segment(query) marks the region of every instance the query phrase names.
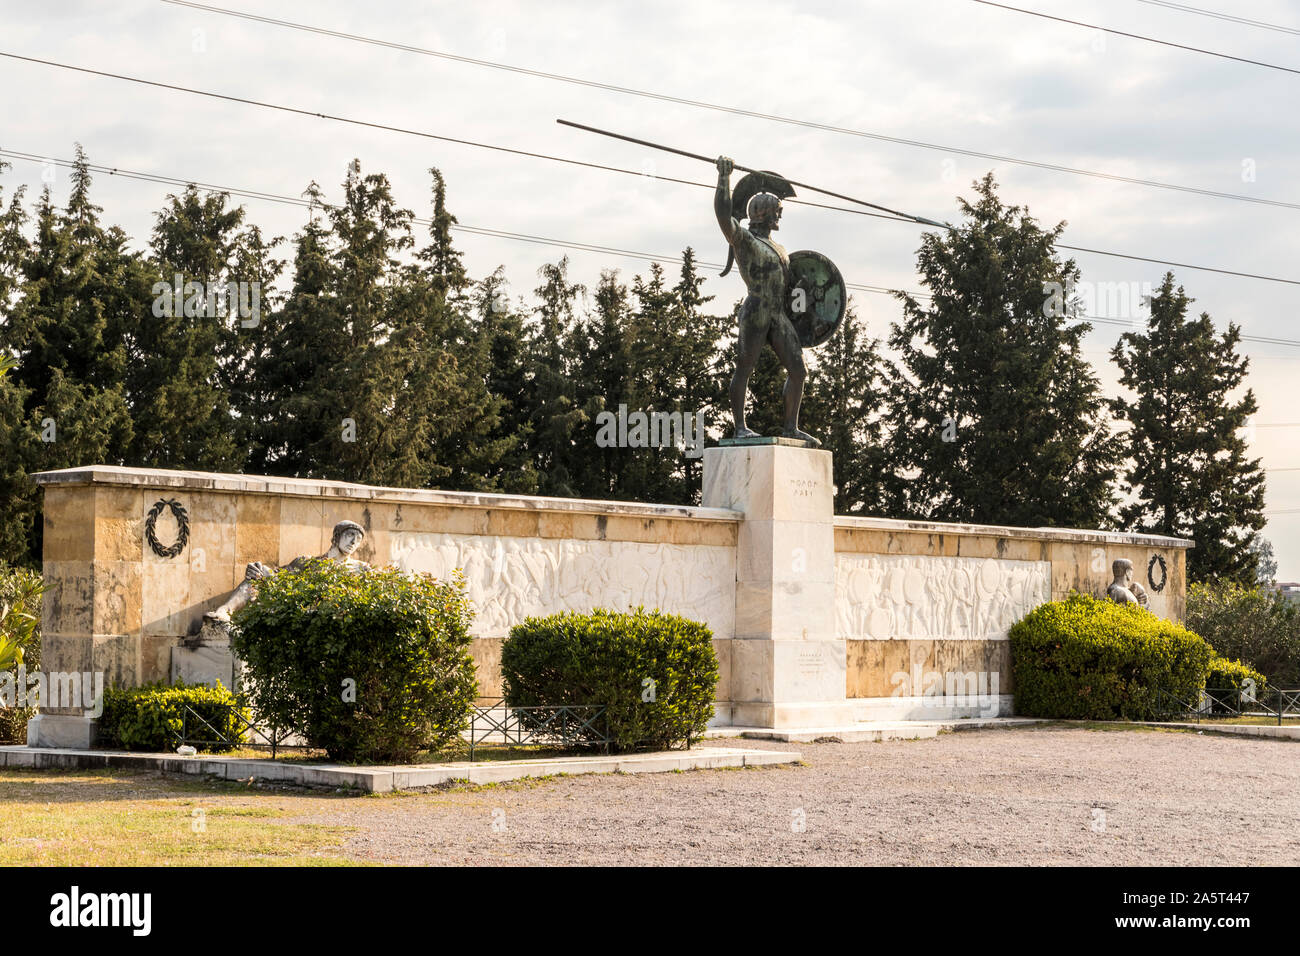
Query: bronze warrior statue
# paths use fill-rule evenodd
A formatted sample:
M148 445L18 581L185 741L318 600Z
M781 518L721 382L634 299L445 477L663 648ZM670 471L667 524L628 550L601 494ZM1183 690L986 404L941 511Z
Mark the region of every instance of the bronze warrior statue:
M785 249L770 237L778 229L783 209L780 197L764 190L750 197L746 210L748 226L742 225L733 213L730 177L735 164L726 156L717 158L718 181L714 205L718 223L730 246L748 291L739 313L736 368L730 386L735 438L758 437L745 423L745 401L748 384L765 342L771 345L787 374L783 392L784 415L783 436L804 441L817 448L819 441L797 427L806 373L800 336L786 311L791 284L790 258Z

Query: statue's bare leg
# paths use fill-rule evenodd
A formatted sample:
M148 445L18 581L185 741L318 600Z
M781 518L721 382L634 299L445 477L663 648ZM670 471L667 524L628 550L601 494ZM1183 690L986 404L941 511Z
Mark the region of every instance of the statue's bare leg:
M748 384L767 338L766 331L750 324L746 311L742 308L739 323L737 349L737 364L731 381L729 394L733 413L734 429L734 438L759 437L758 433L745 426L745 406Z
M820 447L820 441L798 428L798 421L806 374L806 369L798 334L789 320L783 314L774 321L770 334L771 344L787 374L783 395L785 417L783 433L784 437L799 439Z

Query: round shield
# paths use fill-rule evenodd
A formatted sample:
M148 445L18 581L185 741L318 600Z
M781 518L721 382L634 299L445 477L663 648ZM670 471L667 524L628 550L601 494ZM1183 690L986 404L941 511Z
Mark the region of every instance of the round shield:
M817 347L831 337L841 322L846 311L847 293L843 279L837 267L825 256L815 251L801 250L789 255L790 286L786 306L787 313L798 334L803 348Z

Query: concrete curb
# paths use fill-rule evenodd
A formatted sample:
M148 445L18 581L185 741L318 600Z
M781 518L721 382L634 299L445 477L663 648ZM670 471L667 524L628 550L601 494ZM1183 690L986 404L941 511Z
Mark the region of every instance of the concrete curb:
M1173 723L1169 722L1134 721L1128 722L1145 726L1197 730L1203 732L1282 739L1300 740L1300 726L1249 724L1222 724L1186 722Z
M562 774L615 773L648 773L790 764L801 760L798 752L726 748L700 748L691 750L609 756L603 755L508 761L488 761L402 766L358 767L327 764L298 764L267 760L230 759L217 756L178 757L173 755L94 750L78 750L0 746L0 767L20 769L89 769L112 768L210 776L228 780L255 780L313 787L347 788L367 793L383 793L442 784L459 780L482 784Z
M1022 727L1047 722L1037 718L970 718L971 719L935 720L870 721L847 726L791 730L737 727L709 729L705 736L709 738L739 737L745 739L764 739L785 742L815 742L825 737L844 743L929 739L937 737L940 733L967 730Z

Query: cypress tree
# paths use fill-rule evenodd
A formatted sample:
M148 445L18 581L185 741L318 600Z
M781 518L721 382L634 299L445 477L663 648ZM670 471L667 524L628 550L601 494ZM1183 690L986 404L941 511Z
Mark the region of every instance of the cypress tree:
M883 440L881 410L886 399L877 341L867 337L851 302L841 323L831 338L818 348L808 379L802 416L805 429L822 441L824 447L833 453L835 476L835 511L840 514L884 514L888 466Z
M1146 331L1123 334L1111 354L1121 371L1121 382L1134 395L1113 400L1114 414L1131 425L1124 439L1130 462L1125 474L1125 490L1137 498L1121 510L1126 529L1194 538L1197 546L1188 553L1188 578L1194 582L1224 578L1253 587L1261 554L1250 545L1264 524L1265 478L1258 458L1252 459L1242 430L1259 407L1251 390L1233 398L1246 379L1250 359L1239 353L1240 328L1232 323L1219 335L1208 313L1188 319L1187 308L1192 301L1168 272L1153 299Z
M574 497L576 471L585 469L595 434L587 435L588 417L578 404L572 376L573 364L570 351L577 298L585 292L585 286L569 281L567 255L557 262L543 265L537 272L543 282L533 293L541 302L533 310L533 325L527 338L531 436L531 446L541 494Z
M239 281L241 230L245 214L242 207L230 207L227 194L202 194L192 185L179 196L169 195L165 209L157 214L152 239L156 268L152 303L142 310L138 326L127 334L133 358L126 374L135 432L129 457L137 465L219 471L239 470L246 462L245 450L238 447L227 371L239 360L239 336L245 327L238 314L240 295L228 296L229 283ZM192 296L187 288L189 282L198 284ZM197 304L199 315L188 315Z
M888 367L892 463L900 479L894 484L895 513L932 519L1029 526L1099 527L1109 523L1120 446L1109 432L1097 378L1081 354L1080 343L1089 326L1072 320L1064 310L1052 308L1047 290L1071 287L1079 274L1073 260L1060 261L1053 247L1066 224L1043 230L1024 208L1002 204L991 174L975 184L975 203L958 200L966 221L945 235L926 233L918 255L918 270L933 299L925 308L909 294L898 293L905 315L893 328L889 342L901 361Z
M487 390L497 407L496 421L490 424L480 441L494 463L483 473L492 488L516 494L536 494L539 482L533 459L529 398L530 391L528 343L523 313L510 302L503 270L499 266L493 273L473 285L470 291L471 347L480 357L479 368Z
M497 490L504 461L518 444L517 436L497 434L506 400L490 391L490 351L484 339L476 334L471 314L470 282L450 233L456 220L446 207L446 185L440 171L431 168L433 207L429 243L418 255L419 264L404 276L401 299L412 311L409 318L397 324L401 331L393 338L408 366L399 413L405 419L411 442L420 450L418 484L468 490Z
M0 351L0 563L37 563L30 551L35 505L34 487L28 477L24 466L38 437L26 415L27 393L10 374L17 364L10 328L10 304L18 286L22 267L27 255L28 243L23 230L27 215L22 203L24 191L20 186L6 205L2 186L0 186L0 342L4 343ZM10 168L6 162L0 161L0 175Z
M678 282L674 288L675 308L674 322L679 340L680 372L680 407L686 428L687 416L703 414L706 429L719 433L729 417L727 392L731 370L724 369L726 356L724 343L730 326L730 317L715 315L705 311L705 306L714 298L700 293L704 277L699 274L693 249L688 246L683 252ZM670 500L674 503L693 504L700 500L702 477L702 459L683 456L681 491Z
M18 361L8 383L22 395L22 422L41 439L22 443L27 453L21 466L25 473L97 463L126 464L133 432L127 397L128 334L150 301L151 271L140 256L126 249L127 237L119 228L101 226L98 208L90 200L91 179L85 155L78 145L76 162L70 173L70 196L64 210L57 211L47 186L37 206L35 242L23 245L16 297L12 297L3 327L3 351ZM21 524L17 533L27 544L12 553L18 561L36 561L40 553L41 526L36 520L36 489L28 482L12 506Z

